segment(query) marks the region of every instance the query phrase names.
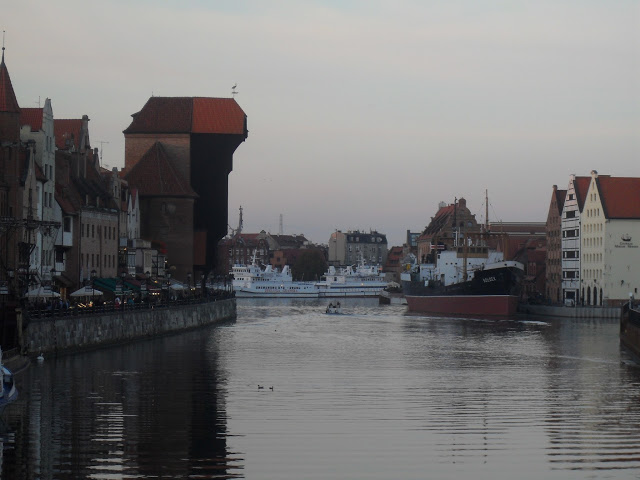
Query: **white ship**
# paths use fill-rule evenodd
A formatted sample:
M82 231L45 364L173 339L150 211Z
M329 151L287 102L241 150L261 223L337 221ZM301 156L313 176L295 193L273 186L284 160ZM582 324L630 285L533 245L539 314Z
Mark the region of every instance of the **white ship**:
M237 265L232 267L233 282L233 287L235 291L236 297L249 297L256 298L260 297L273 298L318 298L318 289L314 282L309 282L293 281L289 266L284 266L281 271L269 265L264 270L257 264L255 254L251 265Z
M355 269L351 266L337 269L331 265L325 274L323 281L316 283L320 297L324 298L329 297L377 297L387 285L384 274L379 266L368 266L361 262Z

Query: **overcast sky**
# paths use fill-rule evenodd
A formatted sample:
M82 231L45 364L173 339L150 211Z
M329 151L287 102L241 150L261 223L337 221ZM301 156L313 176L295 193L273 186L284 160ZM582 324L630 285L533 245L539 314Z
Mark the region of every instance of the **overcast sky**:
M427 0L113 1L104 2L23 0L3 3L0 27L7 32L5 58L20 107L33 107L49 96L56 119L89 116L92 145L103 148L104 166L124 166L124 130L151 95L230 97L232 84L238 83L236 99L248 117L249 138L236 151L230 180L229 223L235 228L240 204L244 209L244 232L277 231L282 213L285 233L303 233L314 242L325 243L334 229L375 229L388 235L389 246L402 244L406 230L419 231L427 225L440 202L463 196L479 221L484 221L484 191L489 190L490 221L545 221L553 185L566 188L569 174L588 175L591 170L618 176L640 176L640 3L636 0L437 1Z

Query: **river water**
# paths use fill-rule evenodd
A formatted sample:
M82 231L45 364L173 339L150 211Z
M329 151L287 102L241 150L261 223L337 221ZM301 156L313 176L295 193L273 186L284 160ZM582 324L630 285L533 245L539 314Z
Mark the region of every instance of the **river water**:
M324 315L325 301L273 301L238 299L238 321L205 329L86 353L46 358L42 364L33 364L17 376L20 399L5 410L0 427L1 479L241 478L252 479L530 479L640 478L640 370L619 347L617 321L553 319L522 317L502 321L406 315L404 306L378 306L376 300L343 300L343 315Z

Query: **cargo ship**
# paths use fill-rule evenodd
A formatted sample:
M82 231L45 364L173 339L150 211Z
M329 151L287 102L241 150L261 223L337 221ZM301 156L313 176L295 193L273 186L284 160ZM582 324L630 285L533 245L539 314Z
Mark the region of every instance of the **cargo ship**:
M502 252L491 251L486 247L454 247L454 249L439 252L436 256L436 263L416 265L401 274L402 286L409 312L432 314L480 316L509 316L515 314L520 297L521 286L525 268L521 262L503 260Z

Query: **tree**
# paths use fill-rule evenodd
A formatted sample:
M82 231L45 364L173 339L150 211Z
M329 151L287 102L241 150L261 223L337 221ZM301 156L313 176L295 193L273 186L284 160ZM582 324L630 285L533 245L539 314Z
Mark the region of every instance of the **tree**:
M326 271L327 269L327 263L323 253L318 250L306 250L299 255L292 267L292 275L294 280L301 280L308 281L319 280Z

